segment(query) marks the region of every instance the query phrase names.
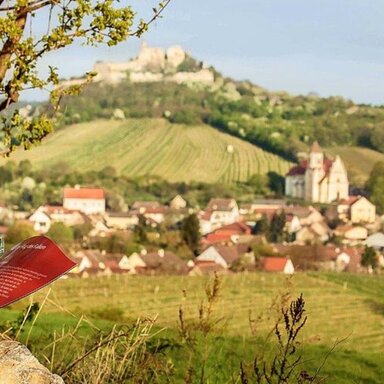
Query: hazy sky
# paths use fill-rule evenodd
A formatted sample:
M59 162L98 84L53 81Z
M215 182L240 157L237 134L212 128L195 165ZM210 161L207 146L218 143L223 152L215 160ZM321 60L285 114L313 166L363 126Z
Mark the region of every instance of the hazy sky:
M151 45L165 47L176 44L181 45L195 57L215 67L221 72L236 79L248 79L271 90L284 90L297 94L316 92L322 96L341 95L359 102L384 104L384 0L193 0L173 0L162 19L156 22L143 39ZM98 60L125 60L136 55L141 41L135 38L117 47L111 48L93 48L75 47L53 54L41 64L41 69L50 61L58 66L65 77L84 74ZM153 0L132 0L132 4L141 12L152 8Z

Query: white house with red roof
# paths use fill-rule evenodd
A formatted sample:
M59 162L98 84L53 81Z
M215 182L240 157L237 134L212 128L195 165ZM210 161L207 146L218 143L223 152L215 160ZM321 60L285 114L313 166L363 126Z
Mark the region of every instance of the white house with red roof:
M349 183L346 169L339 155L333 161L325 156L317 142L315 142L312 146L308 159L301 161L300 164L290 169L285 178L285 194L292 197L305 199L309 201L327 203L347 199L349 195Z
M70 210L77 210L88 215L91 214L104 214L106 205L105 194L104 190L101 188L89 188L77 186L73 188L69 188L71 187L64 188L63 195L63 208Z

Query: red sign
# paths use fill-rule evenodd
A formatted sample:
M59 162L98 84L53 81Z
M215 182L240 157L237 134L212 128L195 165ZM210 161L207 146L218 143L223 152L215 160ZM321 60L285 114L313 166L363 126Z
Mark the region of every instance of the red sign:
M74 268L76 264L66 256L54 242L45 236L37 236L28 239L15 246L0 259L0 308L8 305L42 288Z

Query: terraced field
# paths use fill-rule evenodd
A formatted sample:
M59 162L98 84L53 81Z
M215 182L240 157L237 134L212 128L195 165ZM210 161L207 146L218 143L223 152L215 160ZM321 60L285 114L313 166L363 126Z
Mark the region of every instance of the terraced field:
M380 161L384 161L384 154L367 148L357 147L336 147L332 148L327 148L326 152L333 156L338 155L342 158L347 168L350 180L355 184L359 185L363 185L369 177L369 174L373 167L375 163Z
M170 181L234 182L247 180L252 174L264 174L270 170L283 174L291 167L288 162L253 145L231 136L220 132L208 126L192 126L174 125L160 119L139 119L141 120L113 121L98 121L66 127L47 138L42 145L27 152L19 151L10 158L16 161L30 159L36 167L43 167L64 161L76 170L100 170L107 165L115 167L118 171L130 176L155 175L160 176ZM228 146L232 146L233 152L228 151Z
M363 276L356 280L347 281L348 276L337 276L332 279L323 274L297 275L289 282L283 275L258 273L224 276L222 283L222 291L216 308L215 315L226 319L228 336L250 337L249 317L255 318L262 313L269 315L257 321L257 327L260 332L269 331L273 322L269 308L274 298L280 294L290 291L293 298L303 292L307 305L308 322L304 332L305 340L311 344L332 345L336 340L345 339L340 348L364 352L384 353L384 299L375 293L384 290L384 280L382 276ZM55 284L52 298L67 310L90 314L95 309L118 308L123 310L126 318L146 317L158 315L158 323L172 328L176 326L179 307L182 303L187 318L197 317L198 313L197 309L202 299L207 279L198 277L148 277L115 276L108 278L98 278L86 280L69 279ZM45 309L49 311L58 311L52 303Z

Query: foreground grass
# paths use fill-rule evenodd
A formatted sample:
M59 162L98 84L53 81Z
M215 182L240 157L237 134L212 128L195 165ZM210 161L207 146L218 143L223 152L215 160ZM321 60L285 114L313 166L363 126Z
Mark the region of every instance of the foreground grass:
M306 369L313 371L322 363L333 345L344 338L328 358L322 370L322 375L328 377L328 383L381 383L384 376L382 357L384 350L384 316L381 310L384 279L380 276L365 276L322 274L300 274L288 279L280 275L258 273L227 276L223 277L220 299L215 307L214 316L221 320L219 329L197 344L202 350L200 356L206 355L206 377L210 383L225 383L238 377L240 361L251 363L255 355L261 348L260 340L272 329L277 314L276 307L270 305L274 299L289 291L293 298L303 291L307 306L308 323L303 330L302 345ZM188 362L183 347L178 341L178 311L181 304L187 320L198 318L197 308L202 300L207 279L169 276L149 277L115 276L114 277L83 280L67 279L54 284L50 298L32 330L29 343L42 360L44 355L50 358L52 351L46 348L52 338L59 335L63 327L68 331L78 326L78 316L86 315L87 320L81 323L79 345L73 344L62 357L69 362L71 349L76 349L89 334L110 329L114 323L132 323L137 316L148 317L158 316L156 330L166 327L154 338L153 343L160 343L165 339L171 341L164 352L168 360L173 364L174 382L182 382L188 367ZM28 302L24 301L10 309L0 312L1 319L14 318ZM45 298L46 291L37 295L32 299L41 301ZM27 327L22 336L25 340L29 332Z

